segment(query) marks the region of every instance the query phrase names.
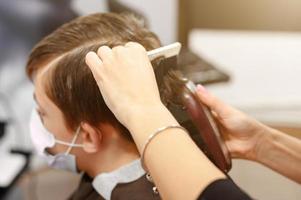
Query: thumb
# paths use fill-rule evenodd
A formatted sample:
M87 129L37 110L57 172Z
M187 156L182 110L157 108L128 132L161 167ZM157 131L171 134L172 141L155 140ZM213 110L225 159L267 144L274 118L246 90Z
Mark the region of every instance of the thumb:
M202 103L209 107L210 110L215 112L218 116L223 118L223 117L228 115L231 110L231 107L222 102L222 101L207 91L202 85L198 84L197 86L196 93L197 96Z
M237 158L241 157L239 155L239 149L241 149L241 148L237 143L237 141L230 140L226 140L225 143L227 148L231 155L231 158Z

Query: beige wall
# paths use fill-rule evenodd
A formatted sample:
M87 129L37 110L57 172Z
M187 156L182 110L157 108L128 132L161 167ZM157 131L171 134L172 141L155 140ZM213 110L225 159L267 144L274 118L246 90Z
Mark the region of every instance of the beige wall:
M242 29L265 30L301 31L301 0L250 0L252 1L243 0L179 0L180 17L179 32L180 41L185 41L189 30L196 27L205 28L232 29Z

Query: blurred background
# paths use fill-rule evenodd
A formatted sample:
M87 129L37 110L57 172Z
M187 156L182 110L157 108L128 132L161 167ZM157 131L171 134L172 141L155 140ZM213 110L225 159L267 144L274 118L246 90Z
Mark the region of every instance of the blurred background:
M299 88L301 84L301 0L264 0L242 1L230 0L224 1L208 0L90 0L0 0L0 199L66 199L76 188L80 177L66 172L49 169L43 161L32 153L33 149L30 139L28 126L30 113L33 108L33 87L30 81L25 76L25 66L27 57L34 44L62 24L78 16L99 12L133 12L145 18L150 29L158 35L165 45L179 40L184 46L179 59L179 64L185 75L195 82L203 83L213 93L228 103L240 109L259 120L296 137L301 138L301 93ZM258 164L241 160L234 160L230 175L237 184L256 199L290 199L294 200L301 199L301 190L299 185Z

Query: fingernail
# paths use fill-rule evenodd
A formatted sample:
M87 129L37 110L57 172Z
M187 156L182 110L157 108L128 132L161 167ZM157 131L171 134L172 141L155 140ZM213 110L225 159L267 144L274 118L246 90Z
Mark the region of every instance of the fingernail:
M197 91L203 94L207 94L208 93L204 86L200 85L202 84L197 84Z

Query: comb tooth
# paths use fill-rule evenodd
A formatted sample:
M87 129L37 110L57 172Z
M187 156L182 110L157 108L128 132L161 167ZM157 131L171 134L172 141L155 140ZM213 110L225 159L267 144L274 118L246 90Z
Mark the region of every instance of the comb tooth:
M161 92L163 102L166 102L171 103L177 105L182 105L182 101L183 91L185 89L185 85L187 81L187 80L183 78L183 76L180 71L176 70L170 70L164 78L164 80L161 89L162 89Z
M183 94L183 90L185 89L185 85L188 81L178 69L177 60L177 56L173 56L168 58L165 58L161 56L152 61L154 68L156 80L159 87L162 102L166 105L170 104L171 103L177 105L181 105L181 98Z
M177 68L177 56L179 53L181 49L181 43L177 42L176 42L169 45L164 46L147 52L147 54L152 63L154 67L157 83L159 87L163 84L163 80L166 75L167 75L168 71L172 69L176 70Z
M164 77L167 75L170 70L177 70L177 56L173 56L173 57L166 58L162 57L158 58L152 62L154 66L155 74L158 86L161 87L164 81Z

